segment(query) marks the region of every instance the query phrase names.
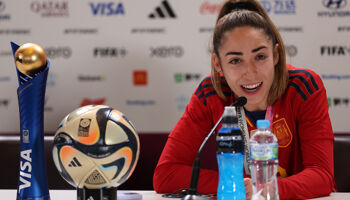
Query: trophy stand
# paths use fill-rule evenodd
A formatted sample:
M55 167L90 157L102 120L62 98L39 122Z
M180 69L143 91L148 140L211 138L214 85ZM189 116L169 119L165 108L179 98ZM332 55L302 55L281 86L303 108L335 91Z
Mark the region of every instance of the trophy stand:
M83 187L85 188L77 188L77 200L117 200L117 189L116 187L97 189L90 189Z

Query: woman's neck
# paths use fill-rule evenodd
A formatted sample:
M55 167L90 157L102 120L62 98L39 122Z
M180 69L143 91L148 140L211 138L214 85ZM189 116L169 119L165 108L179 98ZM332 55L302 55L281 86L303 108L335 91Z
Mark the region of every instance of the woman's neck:
M266 110L268 105L267 104L267 103L263 105L255 105L257 104L253 105L247 104L243 107L248 111L251 112L258 111L262 111Z

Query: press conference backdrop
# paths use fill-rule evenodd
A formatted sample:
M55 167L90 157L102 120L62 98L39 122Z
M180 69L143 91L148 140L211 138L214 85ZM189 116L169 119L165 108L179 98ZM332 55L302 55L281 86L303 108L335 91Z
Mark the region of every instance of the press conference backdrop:
M45 108L45 132L54 132L63 117L80 106L90 104L106 104L123 112L134 124L139 133L168 133L180 118L193 92L201 79L210 73L210 41L214 25L222 0L81 0L77 1L51 0L0 0L0 133L19 133L19 117L16 90L18 86L14 62L10 47L10 40L20 44L31 42L41 45L45 50L51 63L47 84ZM323 80L327 90L330 116L335 133L350 132L349 120L350 116L349 98L350 90L350 0L260 0L266 10L278 27L285 41L287 49L287 62L296 66L308 68L317 72Z

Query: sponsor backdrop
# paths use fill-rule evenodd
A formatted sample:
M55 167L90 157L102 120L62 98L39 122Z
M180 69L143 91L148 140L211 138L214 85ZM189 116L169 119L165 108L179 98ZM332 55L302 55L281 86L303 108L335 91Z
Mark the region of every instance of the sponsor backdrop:
M16 90L18 85L14 63L10 47L10 40L20 44L31 42L41 45L46 51L51 64L48 80L45 107L45 132L50 133L54 132L63 117L80 106L91 104L106 104L123 112L135 125L138 133L167 133L171 130L183 113L192 93L202 78L210 73L210 40L213 28L222 0L84 0L76 1L60 0L0 0L0 120L0 133L19 133L19 117ZM350 0L261 0L262 4L278 27L285 41L288 56L287 61L296 66L313 69L321 76L327 88L331 120L335 133L350 132L349 121L350 71Z

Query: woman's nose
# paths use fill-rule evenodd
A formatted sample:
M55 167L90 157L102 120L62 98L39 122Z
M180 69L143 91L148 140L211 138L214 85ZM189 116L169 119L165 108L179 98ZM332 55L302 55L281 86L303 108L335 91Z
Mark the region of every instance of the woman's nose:
M252 61L248 61L246 67L246 71L245 75L249 77L255 76L257 73L257 69L255 63Z

